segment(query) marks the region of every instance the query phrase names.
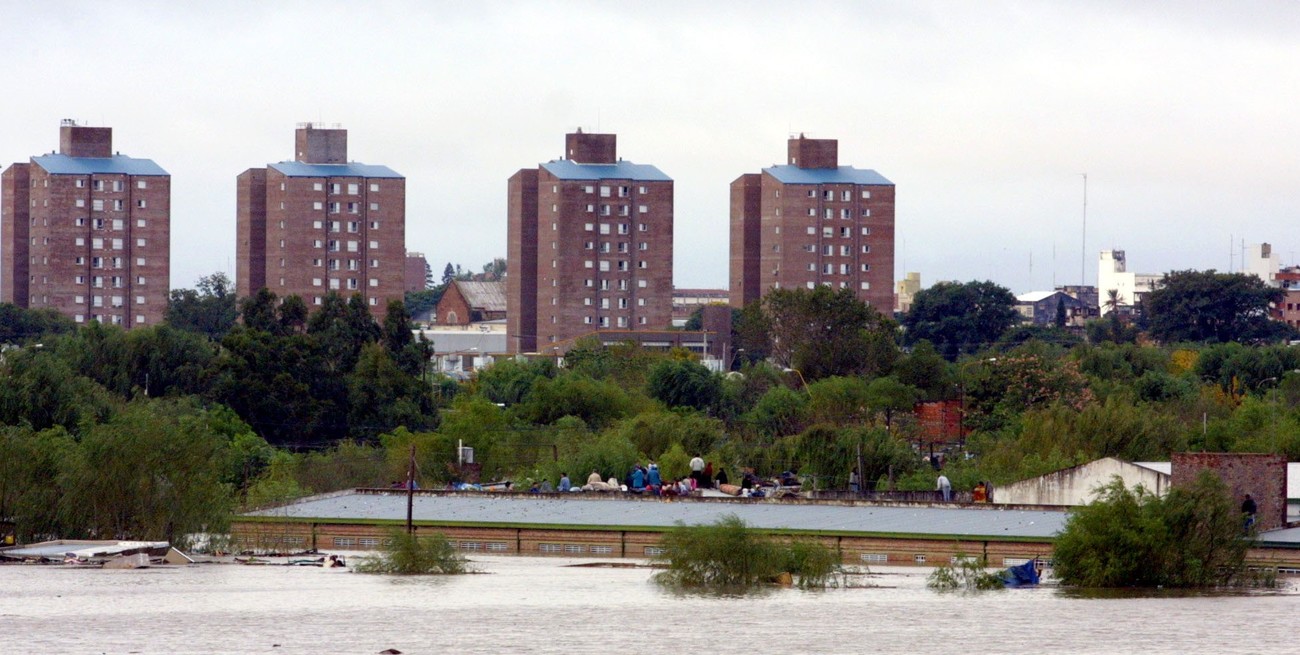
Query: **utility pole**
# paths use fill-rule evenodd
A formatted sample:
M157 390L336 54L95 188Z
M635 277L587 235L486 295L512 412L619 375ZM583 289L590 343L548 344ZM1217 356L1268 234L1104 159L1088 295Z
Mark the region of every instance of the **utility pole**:
M414 534L413 519L413 502L415 482L415 446L413 443L410 447L407 482L407 499L406 530L408 534Z
M1081 271L1080 286L1086 286L1086 260L1087 256L1086 243L1087 196L1087 173L1082 173L1083 185L1083 204L1082 227L1081 250Z

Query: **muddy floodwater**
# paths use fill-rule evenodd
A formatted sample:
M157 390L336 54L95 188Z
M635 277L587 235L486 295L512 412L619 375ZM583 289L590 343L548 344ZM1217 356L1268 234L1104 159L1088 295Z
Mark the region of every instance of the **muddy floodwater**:
M787 589L741 598L674 594L656 587L645 568L570 568L583 560L507 557L474 557L475 566L485 575L401 578L313 568L210 565L128 571L82 570L58 566L0 566L0 643L5 653L375 653L391 648L406 653L590 653L604 655L767 653L942 653L960 655L1003 653L1289 653L1300 648L1300 594L1293 579L1276 591L1233 594L1186 594L1164 593L1082 595L1051 587L968 594L937 593L925 587L926 568L877 568L867 581L875 587L809 592Z

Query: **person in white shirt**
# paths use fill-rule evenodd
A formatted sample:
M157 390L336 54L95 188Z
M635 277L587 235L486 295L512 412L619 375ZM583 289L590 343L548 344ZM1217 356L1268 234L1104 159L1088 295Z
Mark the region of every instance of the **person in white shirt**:
M936 490L942 492L943 502L951 502L951 484L948 478L944 474L940 473L937 480Z

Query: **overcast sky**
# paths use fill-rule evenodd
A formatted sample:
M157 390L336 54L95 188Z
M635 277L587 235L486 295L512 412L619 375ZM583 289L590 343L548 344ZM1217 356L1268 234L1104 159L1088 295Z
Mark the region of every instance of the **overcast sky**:
M620 157L657 166L675 179L675 282L684 288L727 286L729 183L741 174L782 162L790 134L839 139L840 163L876 170L897 184L897 277L918 270L925 285L941 279L991 279L1020 292L1078 283L1085 250L1087 283L1095 285L1098 250L1124 248L1133 272L1229 267L1230 242L1273 242L1285 265L1296 262L1300 244L1300 3L1200 2L617 2L451 3L417 2L44 2L2 0L0 34L4 58L0 161L13 162L56 149L62 117L114 128L114 149L155 160L172 174L172 286L191 286L201 274L235 270L235 177L245 169L292 158L296 122L340 123L349 130L349 158L392 167L407 178L407 248L427 254L437 273L448 260L475 270L506 251L506 179L516 171L562 155L564 134L575 129L617 133ZM1088 173L1086 245L1082 243L1084 174Z

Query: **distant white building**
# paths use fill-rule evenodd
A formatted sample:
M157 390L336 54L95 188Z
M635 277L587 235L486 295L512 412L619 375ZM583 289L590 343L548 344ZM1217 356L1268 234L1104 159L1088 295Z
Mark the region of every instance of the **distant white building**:
M1126 314L1148 294L1155 289L1163 274L1138 274L1127 271L1125 250L1105 250L1100 253L1098 269L1098 282L1097 286L1099 307L1099 315L1105 316L1109 310L1106 304L1109 297L1109 291L1117 291L1120 311Z
M1258 277L1267 285L1273 287L1281 286L1278 279L1279 265L1279 259L1269 243L1251 244L1244 254L1243 268L1246 273Z

